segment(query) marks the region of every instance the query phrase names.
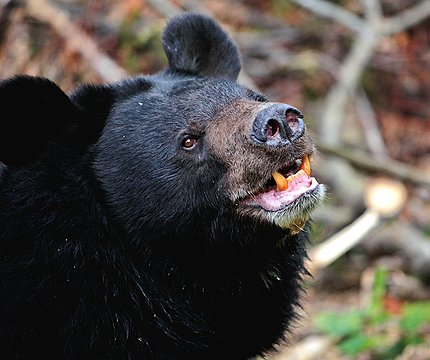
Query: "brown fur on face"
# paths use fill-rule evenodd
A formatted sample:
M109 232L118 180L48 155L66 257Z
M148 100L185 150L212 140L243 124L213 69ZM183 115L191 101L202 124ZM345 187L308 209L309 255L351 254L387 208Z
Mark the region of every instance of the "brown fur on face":
M261 102L246 100L240 100L233 103L222 111L218 117L209 123L207 130L206 137L209 151L227 165L228 170L225 179L225 188L229 189L229 196L233 203L248 196L262 189L270 178L272 173L281 167L313 153L313 145L307 133L294 142L282 147L271 147L254 142L251 137L253 124L258 112L274 104L270 102Z

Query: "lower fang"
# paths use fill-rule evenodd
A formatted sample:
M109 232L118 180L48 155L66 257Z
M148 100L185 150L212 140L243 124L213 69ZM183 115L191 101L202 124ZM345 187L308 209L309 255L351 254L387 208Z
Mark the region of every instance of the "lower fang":
M288 189L288 182L286 178L280 173L276 171L272 174L277 186L276 190L279 191L284 191Z
M309 178L311 173L310 160L308 155L305 155L303 159L299 169L304 171L307 175Z

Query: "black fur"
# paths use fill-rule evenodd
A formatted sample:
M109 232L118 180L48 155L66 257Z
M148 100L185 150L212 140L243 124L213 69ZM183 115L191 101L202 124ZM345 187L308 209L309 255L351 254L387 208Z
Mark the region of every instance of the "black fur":
M10 163L20 163L36 159L44 149L50 140L63 137L76 126L79 118L75 109L70 100L57 85L46 79L22 76L0 81L0 99L2 107L2 118L0 132L0 148L1 160Z
M53 83L38 78L18 77L0 83L0 102L3 115L0 121L0 160L6 164L0 180L0 359L245 359L268 349L283 340L285 331L294 317L299 296L307 231L294 235L268 222L262 223L241 214L227 196L225 176L229 170L225 159L212 153L204 140L207 124L221 112L239 100L264 101L262 97L234 83L240 64L236 48L223 31L210 19L199 15L190 14L171 20L162 37L171 68L153 77L140 77L105 86L84 86L67 96ZM182 139L190 134L201 139L192 152L181 147Z
M240 63L239 54L236 47L232 41L225 35L224 31L209 18L201 16L197 18L194 14L187 14L170 21L165 30L162 37L163 45L169 61L170 68L175 71L187 72L191 73L232 80L236 79L240 70Z

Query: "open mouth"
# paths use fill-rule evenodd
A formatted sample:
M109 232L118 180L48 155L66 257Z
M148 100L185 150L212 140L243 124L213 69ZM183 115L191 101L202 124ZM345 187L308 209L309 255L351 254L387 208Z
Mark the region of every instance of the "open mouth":
M256 193L244 200L244 204L249 206L258 207L270 212L277 212L286 208L291 204L302 198L305 194L310 193L319 186L315 178L311 176L310 161L309 156L305 155L302 159L298 159L291 164L286 165L273 172L271 177L261 191Z

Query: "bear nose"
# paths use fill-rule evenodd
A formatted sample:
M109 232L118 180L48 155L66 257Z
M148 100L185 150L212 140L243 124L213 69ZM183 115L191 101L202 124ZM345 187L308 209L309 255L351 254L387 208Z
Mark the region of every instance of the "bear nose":
M302 113L297 109L287 104L274 104L259 111L253 123L252 136L255 142L269 146L276 147L283 146L296 140L304 134L305 127Z

